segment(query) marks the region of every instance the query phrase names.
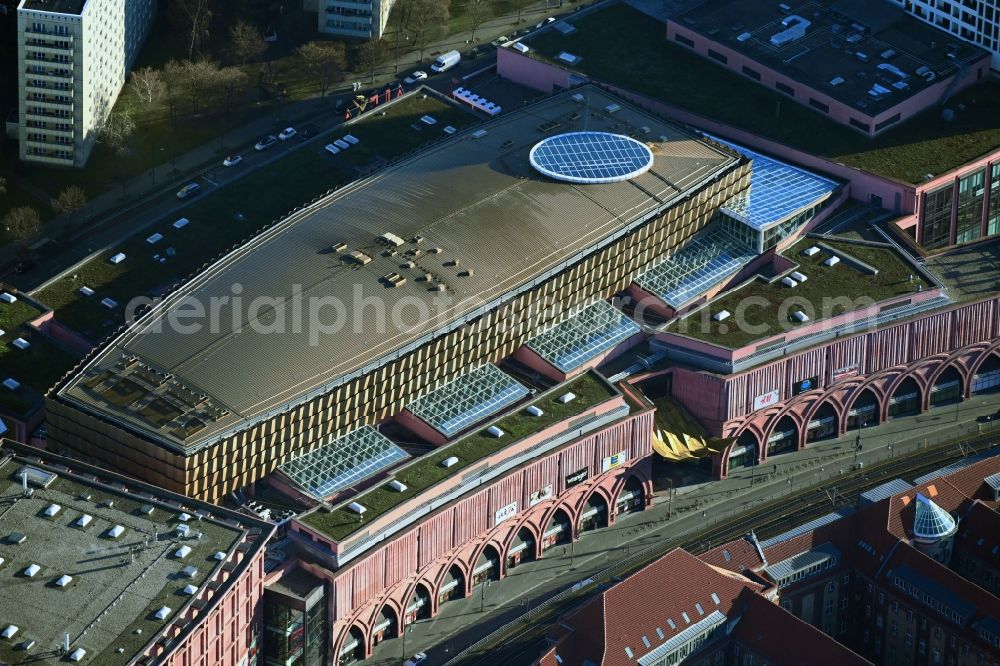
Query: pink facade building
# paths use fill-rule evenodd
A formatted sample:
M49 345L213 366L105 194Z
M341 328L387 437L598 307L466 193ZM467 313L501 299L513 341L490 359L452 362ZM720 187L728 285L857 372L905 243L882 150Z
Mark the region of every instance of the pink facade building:
M332 632L330 646L334 664L367 657L378 642L399 636L408 623L436 615L443 603L467 596L488 580L500 580L523 562L543 557L548 549L574 541L582 531L611 526L626 515L643 509L652 499L650 464L653 409L640 397L613 392L606 400L524 437L474 464L475 472L454 474L378 515L344 531L335 512L324 514L322 507L293 519L290 536L300 551L300 569L327 585ZM360 505L375 503L364 493L352 499ZM396 479L408 479L404 468L393 472Z

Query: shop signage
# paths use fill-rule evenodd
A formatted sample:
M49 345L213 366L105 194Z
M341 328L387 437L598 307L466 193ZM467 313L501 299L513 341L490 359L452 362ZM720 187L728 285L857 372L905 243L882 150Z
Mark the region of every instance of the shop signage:
M628 453L623 451L603 459L602 466L602 472L606 472L610 470L618 467L628 460Z
M587 467L573 472L572 474L565 476L565 486L567 489L585 481L589 478L589 471Z
M792 391L792 395L796 395L819 387L818 376L813 376L797 382L793 385Z
M857 375L859 372L859 363L852 363L832 371L832 381L836 381L845 378Z
M777 389L755 397L753 403L753 412L775 404L779 401L779 391Z
M531 507L552 497L553 495L553 487L550 483L543 488L531 494L529 503Z
M518 503L515 501L501 508L495 512L495 520L494 525L497 525L515 516L518 510Z

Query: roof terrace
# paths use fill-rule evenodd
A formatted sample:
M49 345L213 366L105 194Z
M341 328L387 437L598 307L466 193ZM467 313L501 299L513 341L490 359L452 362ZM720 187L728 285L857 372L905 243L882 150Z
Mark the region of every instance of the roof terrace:
M953 120L944 120L939 107L934 107L871 140L778 93L666 39L666 26L624 4L617 4L568 20L577 29L567 36L549 28L526 40L532 50L527 54L609 84L616 85L775 140L825 158L908 183L920 183L927 174L940 174L966 163L1000 146L1000 85L994 82L980 84L954 95L947 106L956 112ZM572 66L556 58L563 51L581 58ZM938 50L943 51L952 39L939 31ZM731 33L729 24L722 24L719 32ZM927 48L916 43L906 50ZM852 72L863 65L858 60ZM934 29L924 26L913 30Z
M664 331L729 349L737 349L783 333L792 336L796 331L812 324L853 312L861 312L876 304L920 293L937 286L926 275L908 262L891 246L824 238L806 237L784 252L770 277L758 276L710 301L706 306L669 325ZM806 318L797 317L795 313L804 313Z
M620 396L619 392L596 373L590 372L541 394L528 404L442 447L395 471L391 477L405 486L404 490L397 490L384 483L353 498L330 511L319 508L303 515L297 520L337 541L346 539L380 516L445 480L460 474L476 463L513 445L517 442ZM349 508L349 503L365 507L361 515ZM536 407L543 412L535 417L528 412L528 407ZM494 436L488 431L495 426L503 432L502 436ZM574 399L564 402L559 398L568 393L576 395ZM441 464L452 457L458 459L448 466Z

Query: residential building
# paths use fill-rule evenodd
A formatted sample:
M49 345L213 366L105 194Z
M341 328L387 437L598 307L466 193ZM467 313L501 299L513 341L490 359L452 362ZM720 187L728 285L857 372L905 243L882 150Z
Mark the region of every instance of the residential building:
M17 10L19 118L20 159L27 162L72 167L84 167L96 141L96 132L114 105L156 15L156 0L22 0Z
M395 0L305 0L305 9L317 11L317 26L320 33L337 36L376 40L381 39L385 31Z

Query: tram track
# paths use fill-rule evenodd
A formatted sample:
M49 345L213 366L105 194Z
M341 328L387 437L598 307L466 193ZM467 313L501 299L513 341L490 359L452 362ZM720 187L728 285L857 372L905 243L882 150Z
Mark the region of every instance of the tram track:
M939 469L972 453L980 453L996 446L996 435L989 434L920 450L916 453L880 462L867 469L857 469L846 474L835 483L824 482L757 506L705 529L664 539L659 543L646 547L590 576L593 584L574 592L571 588L539 600L535 608L490 634L448 661L448 665L502 666L529 663L541 653L547 635L558 618L589 600L594 593L648 565L674 548L681 547L696 555L722 543L744 536L751 526L759 538L766 539L844 507L856 505L861 493L899 477L909 481ZM646 523L653 533L664 523Z

